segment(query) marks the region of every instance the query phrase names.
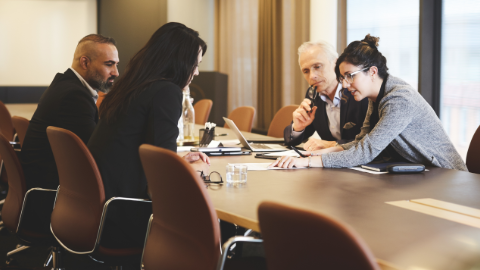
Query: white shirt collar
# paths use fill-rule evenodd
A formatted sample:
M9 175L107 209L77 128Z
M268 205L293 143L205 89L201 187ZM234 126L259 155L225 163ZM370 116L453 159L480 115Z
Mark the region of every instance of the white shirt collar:
M341 99L341 91L343 88L342 84L340 83L338 83L337 89L335 94L334 99L332 102L335 107L340 103ZM330 100L328 96L323 94L319 96L323 101L328 103L327 100L327 99Z
M98 92L91 87L80 74L76 72L73 68L70 68L76 75L85 87L91 92L92 96L96 103L96 101L98 97Z

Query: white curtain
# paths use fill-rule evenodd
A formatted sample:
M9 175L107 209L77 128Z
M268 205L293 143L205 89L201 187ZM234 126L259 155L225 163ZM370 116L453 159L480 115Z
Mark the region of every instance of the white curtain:
M228 113L240 106L252 106L257 108L257 65L258 43L258 14L259 0L217 0L218 15L216 24L217 28L217 45L216 70L220 72L228 75ZM253 125L256 126L256 118Z

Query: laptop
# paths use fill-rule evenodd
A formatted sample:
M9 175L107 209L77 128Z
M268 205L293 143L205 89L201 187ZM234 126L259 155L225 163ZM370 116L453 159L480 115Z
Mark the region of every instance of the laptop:
M248 142L240 131L232 120L225 117L223 117L223 118L230 128L232 130L239 140L243 147L247 148L254 152L266 152L281 151L285 151L289 150L288 148L279 144L270 144L254 143L250 143Z

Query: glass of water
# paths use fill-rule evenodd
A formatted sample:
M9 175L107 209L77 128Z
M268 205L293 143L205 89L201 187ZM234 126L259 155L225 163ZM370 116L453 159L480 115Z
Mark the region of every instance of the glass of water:
M232 184L239 184L246 183L247 181L247 169L248 169L247 165L236 165L230 164L226 166L226 182Z

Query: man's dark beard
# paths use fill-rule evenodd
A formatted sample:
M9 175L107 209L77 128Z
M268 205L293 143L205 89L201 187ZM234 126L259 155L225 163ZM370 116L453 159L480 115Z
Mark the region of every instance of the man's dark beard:
M104 81L99 73L95 71L93 71L93 75L90 74L90 72L87 73L88 79L86 80L89 85L94 89L104 93L108 93L108 92L113 85L113 82L107 82L116 78L116 76L112 76L110 77L105 81Z

